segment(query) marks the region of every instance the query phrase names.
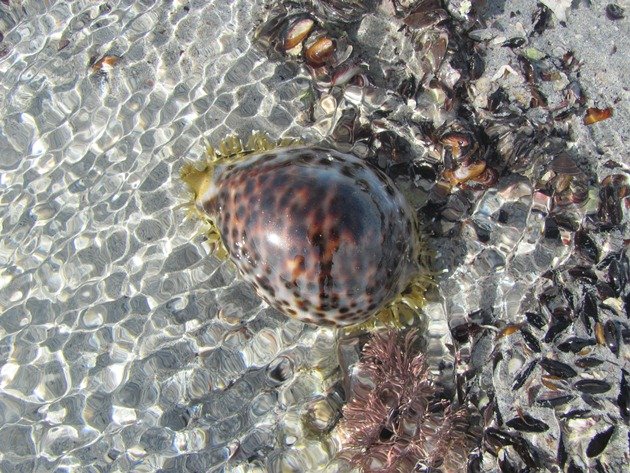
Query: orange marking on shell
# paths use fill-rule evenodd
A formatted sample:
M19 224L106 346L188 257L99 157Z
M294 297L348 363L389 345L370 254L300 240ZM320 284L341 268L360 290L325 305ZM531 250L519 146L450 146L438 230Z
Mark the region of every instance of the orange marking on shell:
M327 62L333 54L336 48L334 40L328 37L324 36L318 39L305 50L305 57L307 61L311 66L318 67Z
M292 259L288 261L287 264L288 268L291 273L293 281L297 280L299 276L303 274L305 270L305 259L303 255L299 255Z
M456 185L467 181L475 178L479 176L484 172L486 168L486 163L483 161L482 161L466 166L461 166L453 170L445 170L443 174L446 179L448 180L451 185Z
M120 57L113 55L106 55L96 61L92 66L92 71L95 72L99 72L99 71L113 68L120 60Z
M511 324L513 325L509 325L504 328L497 334L496 339L499 339L513 334L520 330L521 326L520 324Z
M591 125L598 122L613 117L613 109L610 107L604 109L600 109L595 107L590 107L592 108L587 109L583 122L586 125Z
M605 345L606 343L604 328L603 324L599 323L601 322L596 322L595 327L595 332L596 340L599 345Z

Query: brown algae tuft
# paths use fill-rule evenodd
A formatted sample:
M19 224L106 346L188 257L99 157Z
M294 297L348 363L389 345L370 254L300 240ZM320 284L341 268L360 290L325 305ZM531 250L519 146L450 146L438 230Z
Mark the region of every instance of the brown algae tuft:
M457 405L443 398L443 393L435 381L424 357L418 350L418 334L414 329L405 334L394 331L374 333L364 347L360 361L354 367L354 381L349 393L350 400L343 408L343 418L338 427L341 440L340 457L365 472L395 472L420 471L417 466L422 465L429 471L441 471L448 472L465 471L468 456L475 446L479 437L478 415L472 406Z

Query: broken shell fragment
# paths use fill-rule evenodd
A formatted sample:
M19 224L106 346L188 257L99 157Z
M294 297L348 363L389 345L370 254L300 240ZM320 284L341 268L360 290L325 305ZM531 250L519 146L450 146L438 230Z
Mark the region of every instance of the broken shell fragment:
M466 182L466 181L480 177L486 168L486 164L483 160L479 162L460 166L454 170L445 170L443 175L451 185L455 185Z
M583 122L586 125L591 125L598 122L609 118L613 116L613 109L610 107L603 109L592 107L587 109Z
M580 170L573 159L569 155L565 153L561 153L553 159L550 166L553 171L560 174L564 174L570 176L576 176L581 174Z
M301 18L289 26L284 41L284 49L288 51L296 47L306 39L314 27L315 23L311 18Z
M117 65L121 58L115 55L106 55L95 61L91 64L92 73L96 73L102 71L110 70Z

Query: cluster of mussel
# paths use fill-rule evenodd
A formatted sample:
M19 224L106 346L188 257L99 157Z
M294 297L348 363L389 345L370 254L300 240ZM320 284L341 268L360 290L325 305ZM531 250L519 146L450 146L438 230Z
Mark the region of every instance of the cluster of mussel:
M481 447L471 459L470 466L475 471L488 471L495 460L499 471L507 472L546 468L577 472L623 470L629 446L630 391L628 363L630 340L630 266L627 250L630 219L630 177L624 165L610 161L598 170L604 177L597 184L595 164L566 148L566 134L551 121L534 125L526 117L495 110L480 112L480 121L495 156L487 159L503 174L517 174L526 178L532 189L530 212L542 220L539 244L557 260L549 270L536 277L530 294L523 294L519 313L506 320L484 309L468 313L466 322L450 326L459 362L457 380L459 397L474 401L482 414L484 430ZM464 220L470 217L473 197L469 198L455 219Z
M519 471L554 466L571 471L614 471L622 455L605 456L611 451L627 451L627 428L620 427L630 418L630 376L627 365L630 336L630 265L627 254L627 229L630 222L630 182L621 166L610 162L610 169L620 168L596 185L594 165L566 149L567 131L562 122L570 116L548 112L549 120L531 121L524 111L512 105L506 92L499 87L482 108L471 105L467 83L481 77L485 65L476 47L452 22L449 14L438 0L411 2L391 2L393 18L420 58L413 69L368 55L357 33L362 19L378 2L313 1L307 7L293 3L277 6L257 32L257 40L274 58L303 65L312 78L311 122L332 143L374 162L394 178L403 173L426 197L420 211L435 237L449 236L439 222L468 220L480 195L504 177L517 174L527 180L532 191L531 210L543 216L542 238L565 248L566 261L535 280L532 297L524 302L516 322L503 320L481 311L468 314L467 322L451 327L455 348L458 402L475 404L481 412L483 432L469 458L469 471ZM525 76L532 90L532 107L544 107L545 100L527 70ZM584 108L585 101L578 86L572 105ZM510 382L486 382L504 375L511 376Z
M472 59L462 58L449 49L451 38L451 17L439 0L423 0L418 2L353 2L315 1L307 8L303 5L291 4L275 6L268 19L256 32L257 43L272 57L304 66L312 79L307 124L332 145L365 158L394 175L402 171L420 175L428 172L433 177L437 173L441 190L461 187L477 190L486 188L495 182L499 174L487 162L476 131L457 117L465 82L477 78L483 69L479 55L471 48ZM368 42L372 39L387 45L401 56L392 57L379 51L386 46ZM395 21L387 24L380 23L379 17L392 15ZM430 164L431 169L408 169L418 164L421 168ZM379 8L378 15L367 15Z
M281 57L292 58L306 65L313 78L320 84L325 84L330 87L344 85L353 80L359 84L362 78L355 78L362 70L362 66L355 60L350 61L353 49L346 34L332 34L326 26L331 23L335 24L356 21L367 9L348 6L344 6L341 2L321 2L319 10L308 12L298 6L280 4L276 6L269 19L257 30L256 39L267 51ZM346 11L354 11L354 16L345 15Z
M630 419L630 394L628 361L630 341L630 262L627 251L627 230L630 223L630 178L623 172L606 176L588 192L584 191L586 176L576 170L575 160L560 152L531 174L538 179L531 210L545 217L542 239L551 246L571 248L563 263L542 274L521 306L522 312L512 321L501 320L482 310L468 314L467 321L451 327L461 366L457 381L460 396L474 401L482 413L484 432L481 448L472 463L478 471L486 471L494 458L500 471L506 472L548 468L553 464L563 471L623 471L629 436L627 426Z
M498 366L519 360L523 365L511 375L510 387L516 409L493 399L483 409L485 423L484 448L497 457L501 471L517 471L521 468L542 468L553 463L569 471L621 471L620 455L627 447L627 437L622 426L630 420L630 376L625 362L630 336L630 327L627 317L629 298L630 263L626 253L617 251L604 257L593 267L585 266L582 260L546 275L538 290L538 310L525 312L525 322L506 326L496 335L497 339L509 340L510 350L496 350L493 356L493 368L496 373L505 373ZM484 331L468 327L467 335L478 341Z
M440 182L452 187L457 186L467 190L485 190L496 182L499 175L497 170L490 166L485 158L484 149L480 146L480 142L469 129L464 128L456 122L450 126L449 130L441 135L435 148L441 155L441 159L443 163L442 178Z

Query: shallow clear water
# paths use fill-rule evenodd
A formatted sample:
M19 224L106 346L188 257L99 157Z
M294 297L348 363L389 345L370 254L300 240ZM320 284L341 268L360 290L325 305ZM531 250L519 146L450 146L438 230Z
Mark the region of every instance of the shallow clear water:
M314 471L335 458L339 439L312 435L311 413L336 412L323 420L335 422L341 404L339 364L354 362L357 351L338 342L339 333L290 320L264 305L249 286L237 278L232 265L213 256L185 206L190 198L177 174L184 163L204 156L206 143L217 143L231 132L247 137L255 129L273 136L321 137L343 118L324 99L314 106L311 126L304 126L304 105L311 97L311 77L294 61L276 60L252 44L253 33L269 12L259 1L34 1L0 1L0 428L0 471ZM577 356L558 352L551 342L536 354L520 334L502 341L496 333L508 324L532 330L540 340L546 331L528 326L524 314L537 308L541 293L565 286L580 301L582 287L567 275L567 268L585 264L575 247L574 230L560 229L550 238L548 203L537 201L538 175L531 168L503 175L489 190L476 193L452 192L441 210L434 246L439 287L425 311L429 328L423 341L428 361L447 372L443 384L452 389L455 354L460 374L469 367L475 374L473 398L508 419L523 408L551 424L548 434L526 436L541 451L554 457L563 433L573 455L582 456L590 435L618 421L616 400L621 369L628 366L627 347L615 356L602 342L591 351L607 363L579 376L616 379L606 397L577 400L565 408L593 408L586 421L557 421L562 412L533 406L537 393L550 394L540 382L545 373L538 369L523 389L512 392L513 379L530 360L551 357L572 363ZM366 17L358 29L358 46L381 88L348 87L344 104L355 103L367 117L390 99L386 88L409 71L429 67L388 11ZM407 118L446 120L450 117L428 95L418 97L418 110L400 100L391 121L416 151L423 148ZM529 100L527 87L500 71L506 57L496 54L476 84L482 104L495 79L511 81L517 96ZM623 210L621 225L593 236L601 251L622 259L629 212ZM620 424L603 458L615 467L625 461L627 427ZM585 150L580 162L593 185L612 172L627 172L626 168L608 168ZM428 184L401 175L397 181L419 207L427 201ZM456 352L450 333L470 327L470 343ZM616 306L600 320L623 321L620 294L606 301ZM597 213L597 186L589 203L572 215L581 226L586 212ZM539 108L529 118L540 125L545 117ZM569 334L586 336L577 319ZM549 92L550 101L563 98L560 88ZM494 458L486 453L485 471L492 471ZM333 460L327 471L343 471ZM576 391L565 381L558 390ZM557 269L557 280L542 276ZM401 66L396 51L409 59ZM547 171L548 160L535 165ZM609 271L600 264L598 277Z
M201 2L132 1L18 2L0 3L0 109L0 200L2 219L0 234L0 445L0 471L154 471L162 467L207 472L231 459L233 465L272 451L274 427L326 383L294 376L296 370L324 363L330 355L331 332L309 328L264 308L250 287L236 280L231 266L207 255L194 221L186 220L186 193L176 173L185 160L204 155L203 136L213 140L228 133L262 129L276 136L292 129L300 86L277 77L277 67L250 46L251 33L262 12L250 2ZM277 382L266 366L275 359L285 372ZM116 58L99 68L98 61L108 55Z

